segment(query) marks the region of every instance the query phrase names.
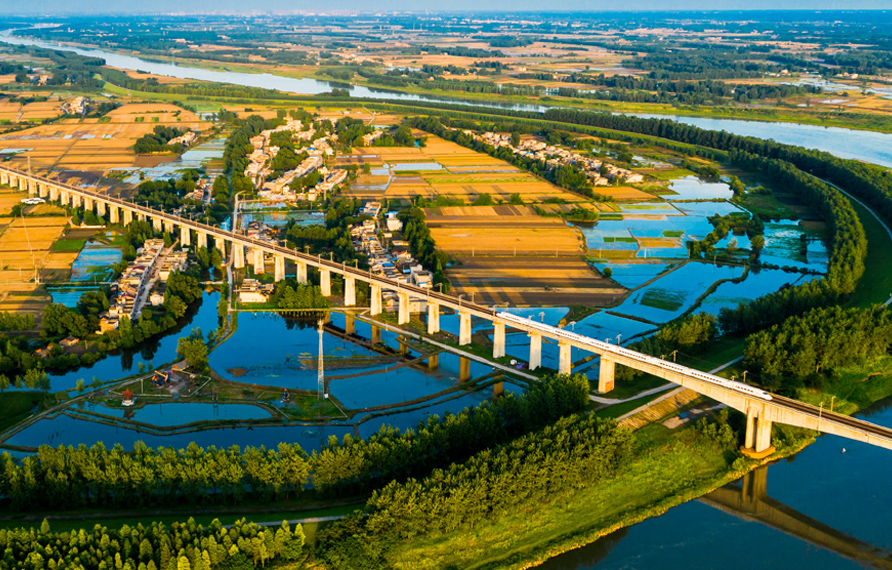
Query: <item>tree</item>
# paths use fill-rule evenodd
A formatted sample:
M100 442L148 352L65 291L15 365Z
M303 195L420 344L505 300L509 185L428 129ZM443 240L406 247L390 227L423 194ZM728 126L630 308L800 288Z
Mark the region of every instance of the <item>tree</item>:
M177 352L178 356L184 358L192 368L202 371L206 370L208 366L208 354L207 347L201 337L197 338L192 336L179 338Z

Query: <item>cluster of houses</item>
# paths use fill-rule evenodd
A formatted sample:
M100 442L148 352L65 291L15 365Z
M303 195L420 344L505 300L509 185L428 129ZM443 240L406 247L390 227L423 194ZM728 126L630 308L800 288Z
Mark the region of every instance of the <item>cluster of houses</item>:
M63 103L62 107L62 111L67 114L74 115L82 115L86 113L89 100L83 96L79 96L70 101Z
M368 202L359 213L373 217L351 227L351 237L355 251L367 255L371 274L383 276L396 281L428 289L433 288L433 274L427 270L410 254L408 241L393 239L393 233L402 230L402 223L396 216L396 212L389 212L384 215L384 227L380 225L381 206L380 202ZM398 305L397 291L382 291L383 308L394 310ZM411 299L409 308L410 312L420 312L426 309L426 304L423 300ZM379 233L387 244L386 248L379 237Z
M239 290L239 303L263 303L267 302L275 287L273 284L263 284L254 279L244 279Z
M145 241L143 247L137 251L138 257L131 263L112 287L113 297L108 311L100 316L100 333L117 329L121 318L126 316L133 320L138 319L147 301L154 306L162 305L164 298L164 290L165 284L172 273L183 271L188 267L187 251L165 251L163 239L151 239Z
M173 139L169 140L167 144L170 145L180 144L184 147L187 147L193 143L197 138L197 132L190 130L182 135Z
M210 203L212 200L212 190L213 180L208 178L199 178L196 184L195 190L189 195L192 199L200 201L206 204Z
M334 151L330 145L329 139L334 142L338 135L325 136L314 139L317 131L311 126L306 130L302 130L303 126L301 121L288 118L286 124L273 129L265 130L250 140L254 150L248 157L250 161L243 174L253 181L261 196L284 199L294 198L313 201L321 193L327 193L346 178L347 174L345 170L328 171L324 164L324 157L334 155ZM275 180L266 181L272 172L270 166L272 161L277 155L280 149L270 144L271 137L274 133L287 131L299 140L309 142L309 147L301 149L309 155L295 168L285 173ZM298 195L291 188L292 182L318 170L322 176L322 181L316 187Z
M130 263L117 281L112 287L113 296L108 312L100 316L100 332L117 329L120 319L125 316L133 320L139 317L146 295L151 288L156 271L156 266L164 248L164 242L160 239L145 240L143 247L137 251L137 258Z
M516 147L511 144L511 135L491 132L480 134L467 130L463 133L492 146L507 148L516 155L545 162L549 167L554 168L565 165L574 166L585 172L587 178L594 186L605 186L617 179L631 184L644 182L643 175L597 159L583 156L570 150L560 148L535 139L524 140ZM605 171L602 175L602 166Z
M260 221L251 220L244 229L244 234L248 237L255 240L276 244L278 244L278 240L274 236L275 233L272 227Z

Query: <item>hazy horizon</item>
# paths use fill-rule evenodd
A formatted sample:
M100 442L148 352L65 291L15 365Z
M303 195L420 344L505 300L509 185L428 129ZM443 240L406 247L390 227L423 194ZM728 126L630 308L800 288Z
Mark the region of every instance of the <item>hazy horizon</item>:
M319 3L303 0L262 0L252 3L252 9L246 9L242 0L216 0L210 7L205 0L155 0L151 2L122 2L118 0L35 0L26 3L0 0L0 16L29 15L51 16L56 15L149 14L206 14L233 13L237 14L353 12L363 13L384 12L412 12L418 14L438 12L685 12L764 11L833 11L892 10L892 6L882 0L719 0L707 3L700 0L627 0L620 11L615 3L599 0L552 0L547 10L542 10L541 2L534 0L430 0L419 8L419 3L406 0L378 0L360 2L356 0L329 0L324 9L319 9Z

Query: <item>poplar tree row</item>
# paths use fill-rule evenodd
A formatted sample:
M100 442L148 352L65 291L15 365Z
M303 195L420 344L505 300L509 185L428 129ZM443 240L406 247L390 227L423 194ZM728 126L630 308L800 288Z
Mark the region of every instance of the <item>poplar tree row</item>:
M294 498L310 485L327 495L350 494L383 486L389 482L429 472L550 423L562 416L580 411L587 405L588 383L584 376L548 378L535 383L521 396L508 395L465 410L457 415L433 416L421 422L415 430L402 431L385 426L367 439L354 439L347 434L340 443L334 435L323 449L308 456L298 444L280 443L276 449L233 446L227 449L202 448L193 442L185 449L164 448L152 449L138 441L130 453L118 445L108 450L101 442L89 447L41 446L36 454L17 460L7 453L0 454L0 493L15 510L39 508L138 507L187 503L236 504L246 499L264 503Z
M190 518L186 523L174 523L168 528L162 523L153 523L147 527L140 524L134 527L126 525L117 530L96 524L93 529L54 533L45 519L40 529L0 529L0 570L213 570L248 570L272 560L293 561L301 559L305 537L300 524L292 530L285 521L278 527L264 527L242 520L227 529L216 519L205 528Z

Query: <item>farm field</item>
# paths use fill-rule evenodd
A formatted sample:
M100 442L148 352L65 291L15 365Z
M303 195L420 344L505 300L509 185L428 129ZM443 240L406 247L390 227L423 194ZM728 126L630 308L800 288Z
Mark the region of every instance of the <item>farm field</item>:
M603 306L626 294L626 289L613 281L597 274L581 258L530 256L506 257L477 257L463 256L458 259L459 263L446 269L455 294L462 294L484 305L507 303L516 306L565 306L574 305Z
M199 130L207 129L208 124L189 111L167 104L126 104L107 114L103 123L99 118L65 119L55 123L10 133L0 137L0 150L15 149L19 151L12 160L24 166L29 158L34 172L46 172L51 169L60 169L104 172L109 169L144 165L131 148L136 140L160 125Z
M460 207L429 208L424 210L428 226L438 246L453 255L510 256L518 255L579 256L584 253L584 241L579 231L567 225L562 219L538 216L532 207L525 206Z
M42 119L57 117L62 114L61 106L64 101L61 98L53 97L48 100L43 102L35 102L23 104L19 102L11 102L8 98L0 99L0 121L8 121L12 123L27 121L38 121Z
M494 200L507 202L513 194L517 194L526 202L541 202L547 200L580 202L583 198L523 171L503 161L420 131L415 131L415 136L427 136L426 146L418 148L394 147L372 147L356 149L349 155L339 157L339 164L369 163L373 168L372 173L363 175L345 192L347 196L366 199L411 199L418 195L427 198L443 196L472 203L480 194L489 194Z
M61 210L48 204L28 207L25 212L38 217L14 218L9 216L12 207L27 194L7 188L0 188L0 311L4 311L33 314L39 321L44 307L52 299L42 286L34 282L35 266L42 282L66 279L79 251L53 251L53 244L62 236L69 221L67 216L61 215Z

